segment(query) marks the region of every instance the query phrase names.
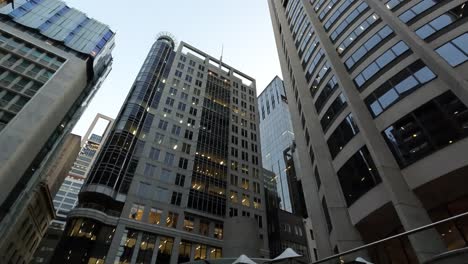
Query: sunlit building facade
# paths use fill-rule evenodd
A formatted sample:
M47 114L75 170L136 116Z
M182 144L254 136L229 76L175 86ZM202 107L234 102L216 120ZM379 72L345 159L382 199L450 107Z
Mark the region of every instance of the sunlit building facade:
M460 187L468 174L468 156L464 155L468 146L468 87L466 79L468 52L468 42L466 1L406 0L373 1L369 0L269 0L270 11L290 109L303 174L308 175L302 178L308 212L312 217L319 258L323 258L408 230L467 211L467 189ZM466 246L466 220L455 222L411 236L374 247L366 253L366 257L377 263L419 263L427 260L442 252Z

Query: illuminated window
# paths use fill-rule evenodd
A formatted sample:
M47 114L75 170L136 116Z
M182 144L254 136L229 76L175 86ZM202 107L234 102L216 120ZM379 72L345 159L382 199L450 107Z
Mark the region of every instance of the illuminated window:
M142 219L143 214L144 210L144 206L142 205L137 204L133 204L133 205L130 211L129 218L139 221L143 220Z
M153 208L151 208L149 215L149 223L152 224L160 224L160 223L162 212L161 210Z
M249 195L245 194L242 194L242 205L249 207L250 207L250 199Z
M167 217L166 220L166 226L169 227L176 228L178 220L178 214L173 212L169 212Z
M230 193L230 198L231 202L236 203L238 202L238 192L234 191L231 190Z
M216 223L215 226L214 233L214 237L218 239L223 239L223 224L221 223Z
M194 217L190 216L185 216L184 221L184 230L190 232L192 232L194 229L194 219L195 221Z
M195 260L206 259L207 255L207 246L205 245L198 244L195 248L195 253L194 258Z

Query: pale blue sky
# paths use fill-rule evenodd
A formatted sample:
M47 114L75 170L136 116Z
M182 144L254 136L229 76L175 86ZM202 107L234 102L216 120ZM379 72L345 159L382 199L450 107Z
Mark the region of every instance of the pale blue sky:
M221 47L224 43L224 52L223 61L256 79L258 94L277 75L281 76L278 58L268 9L267 0L139 0L135 1L107 0L65 0L69 5L110 26L116 33L116 46L113 53L114 59L113 69L99 91L75 128L72 132L83 136L97 112L115 118L149 49L154 41L157 34L162 31L170 31L178 40L182 40L213 56L219 56L221 52Z

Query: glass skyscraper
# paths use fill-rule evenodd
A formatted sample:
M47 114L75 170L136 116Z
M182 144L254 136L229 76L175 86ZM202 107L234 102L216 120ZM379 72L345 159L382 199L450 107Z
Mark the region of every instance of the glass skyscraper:
M468 172L468 157L465 153L468 146L468 83L466 79L468 55L468 32L466 1L408 0L268 0L270 12L296 138L296 143L304 175L302 179L306 203L314 227L319 259L431 223L468 210L467 189L459 188ZM377 263L421 263L433 258L441 252L467 246L466 233L456 231L466 229L467 224L464 220L436 229L432 229L370 248L366 257ZM350 259L354 256L346 256L344 260Z
M284 151L293 146L294 140L294 135L286 97L283 82L277 75L258 97L259 110L260 116L261 143L263 159L263 167L275 173L275 178L278 196L280 197L280 209L293 213L293 206L290 195L290 190L289 181L287 175L287 168L284 155Z
M70 213L64 237L56 251L53 263L81 263L81 259L88 261L112 263L179 263L197 259L214 259L227 256L234 257L243 252L252 256L268 256L268 247L260 150L257 133L258 123L255 80L241 72L182 41L178 46L169 34L161 34L150 50L124 104L80 194L78 207ZM239 244L246 237L248 242Z

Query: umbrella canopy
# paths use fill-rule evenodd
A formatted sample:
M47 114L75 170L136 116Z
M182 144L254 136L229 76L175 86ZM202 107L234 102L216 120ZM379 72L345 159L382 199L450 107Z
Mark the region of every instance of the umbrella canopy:
M233 264L238 264L236 263L245 264L258 264L252 260L245 255L243 254L232 263Z
M272 260L275 261L286 259L293 258L302 257L302 255L300 255L293 250L294 249L288 248L285 251L275 258Z

